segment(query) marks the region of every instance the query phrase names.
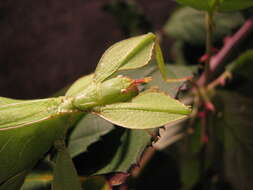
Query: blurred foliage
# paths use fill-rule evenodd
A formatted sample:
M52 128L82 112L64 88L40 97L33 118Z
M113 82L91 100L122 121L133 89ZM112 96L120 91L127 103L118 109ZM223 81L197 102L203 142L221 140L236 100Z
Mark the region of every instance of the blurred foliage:
M176 10L171 16L168 20L163 28L165 35L176 40L172 48L172 55L175 62L179 64L196 64L199 62L199 58L204 54L205 48L206 33L205 30L205 17L203 12L188 7L184 7ZM235 13L221 13L215 14L214 21L215 25L214 34L214 43L216 48L221 48L224 42L223 43L224 38L229 36L244 23L244 19L241 13L237 12Z
M189 43L193 45L205 45L206 36L204 16L204 12L203 12L187 7L176 10L165 25L164 30L167 35L176 39L182 41ZM234 30L242 25L244 21L243 16L239 13L219 13L214 16L215 29L213 38L215 42L222 40L226 36L231 35Z

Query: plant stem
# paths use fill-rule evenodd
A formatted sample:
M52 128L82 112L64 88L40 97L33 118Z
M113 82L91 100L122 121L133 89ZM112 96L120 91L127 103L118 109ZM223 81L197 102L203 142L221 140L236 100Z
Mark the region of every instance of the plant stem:
M209 71L209 67L210 59L212 55L213 37L213 14L211 13L206 13L206 33L207 31L206 40L206 53L208 56L207 60L206 61L206 68L207 70L205 71Z
M205 68L204 73L207 79L210 73L210 62L212 54L213 44L213 13L207 12L205 16L206 16L206 23L205 21L206 27L206 50L207 60L205 62ZM207 81L206 79L205 84Z
M217 78L208 84L207 89L207 90L211 90L215 88L220 85L225 85L226 79L228 79L232 78L231 73L227 71L224 72Z
M211 57L210 63L209 66L210 72L212 72L212 73L218 68L219 68L227 57L232 52L233 48L241 42L253 29L253 15L252 17L248 19L240 29L228 40L226 42L223 47L215 56ZM203 86L206 83L207 79L206 73L203 73L197 82L199 86Z
M218 54L211 59L210 65L210 69L213 71L217 68L220 63L225 60L225 59L229 54L233 48L241 42L253 29L253 16L247 20L237 33L235 33L232 37L228 39L224 46Z

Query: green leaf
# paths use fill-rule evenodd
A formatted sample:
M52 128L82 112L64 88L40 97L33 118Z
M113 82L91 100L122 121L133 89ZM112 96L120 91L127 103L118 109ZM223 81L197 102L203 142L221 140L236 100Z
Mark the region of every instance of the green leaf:
M127 173L131 167L138 162L142 153L148 144L149 146L151 142L151 136L144 130L131 130L120 127L115 127L115 129L106 134L107 135L102 136L100 140L92 144L85 153L79 155L74 158L75 164L79 166L77 169L79 174L85 176L96 175L121 172Z
M185 157L181 158L180 169L182 186L181 190L190 190L195 185L199 182L201 176L200 171L200 162L196 154L191 156L183 156Z
M240 1L236 0L222 0L221 4L219 8L219 11L237 11L249 8L253 6L253 1L251 0L238 0Z
M199 158L201 150L202 150L203 144L201 140L201 123L198 119L197 122L195 122L193 134L186 136L182 141L178 143L180 152L179 157L180 157L179 161L180 167L180 171L181 175L180 176L182 184L182 190L187 190L192 189L192 187L198 183L201 177L201 162ZM187 121L186 125L189 124Z
M155 35L151 33L147 34L130 38L119 42L110 47L103 55L100 60L95 71L94 78L95 82L101 82L103 81L112 75L117 71L130 69L134 69L145 66L151 59L155 41Z
M64 127L70 124L69 119L69 113L58 114L56 107L61 103L61 98L56 98L40 100L22 101L7 100L4 98L0 98L2 100L9 103L0 106L0 172L0 184L17 175L22 171L31 169L36 163L49 149L52 145L55 139L57 139L63 132Z
M253 50L248 50L240 56L232 63L227 66L226 70L230 72L238 74L248 79L248 80L253 81L253 71L252 73L253 66L252 61L253 63Z
M187 7L178 10L172 15L165 25L164 30L167 35L172 37L178 40L187 42L194 45L205 45L206 35L204 23L204 13L200 11ZM232 34L233 30L242 25L244 21L243 16L239 13L220 13L214 15L215 30L214 31L214 41L222 40L226 36Z
M149 134L145 131L141 130L133 130L125 129L123 134L121 135L119 144L116 144L111 141L106 141L107 145L113 149L116 147L116 152L112 155L114 156L110 156L110 161L103 167L98 170L95 174L102 174L116 172L127 172L133 164L137 163L142 153L143 152L147 145L151 143L151 138ZM102 155L106 156L108 151L109 150L100 150L102 151ZM118 135L118 133L115 134ZM106 157L103 158L106 159Z
M88 114L83 117L77 124L74 129L71 133L69 140L68 149L71 156L72 157L74 157L81 153L86 151L88 146L95 142L99 140L101 136L109 132L114 128L112 124L92 114Z
M54 177L52 185L52 188L55 190L71 190L69 189L76 190L82 190L80 180L77 173L75 169L75 167L69 154L66 148L59 148L57 154L54 169L53 174L54 172Z
M107 120L113 123L123 127L135 129L142 129L159 127L168 123L176 121L184 118L191 112L190 108L182 104L178 101L162 93L154 92L147 92L141 94L136 97L129 103L117 103L94 109L95 113Z
M253 4L252 0L217 0L218 2L218 11L237 11L252 7L253 5ZM216 0L176 0L177 2L187 6L189 6L196 9L208 11L212 11L214 9L214 5Z
M218 98L222 101L222 109L219 114L221 123L216 124L215 126L223 128L224 132L224 148L223 152L224 160L224 170L225 180L230 183L235 190L247 189L251 189L253 184L251 179L253 178L253 168L252 164L253 160L253 130L252 126L253 110L252 111L253 103L252 98L246 97L234 92L224 91L219 91L217 94Z

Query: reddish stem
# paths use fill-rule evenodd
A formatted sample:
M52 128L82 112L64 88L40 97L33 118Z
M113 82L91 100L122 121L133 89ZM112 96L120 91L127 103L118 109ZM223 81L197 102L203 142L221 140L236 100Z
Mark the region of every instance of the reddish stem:
M209 67L210 71L210 73L213 73L218 67L225 59L231 52L233 48L241 42L249 33L253 28L253 16L247 20L244 24L232 37L227 40L223 47L216 55L211 58ZM200 77L197 83L198 83L199 86L204 86L207 81L207 79L208 77L206 72L204 72Z

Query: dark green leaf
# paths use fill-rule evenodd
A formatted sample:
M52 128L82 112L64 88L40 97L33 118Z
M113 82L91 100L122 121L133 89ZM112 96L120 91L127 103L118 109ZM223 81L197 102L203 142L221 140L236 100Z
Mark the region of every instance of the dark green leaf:
M224 131L224 174L226 179L229 183L233 185L233 189L239 190L252 188L253 170L252 161L253 163L253 130L252 126L253 120L252 121L253 115L253 103L252 98L245 97L240 95L236 93L225 91L219 91L218 96L222 101L224 110L222 114L223 115L219 114L224 121L221 125L216 126L219 127L223 127Z
M175 38L182 41L185 41L194 45L200 45L205 44L206 36L205 28L204 23L204 13L200 11L187 7L177 10L167 22L164 28L166 34ZM224 14L218 13L220 14L215 14L214 19L215 26L214 35L214 40L217 41L222 39L226 36L232 34L233 30L243 24L244 19L240 13L228 13Z
M251 0L221 0L221 4L219 8L220 11L237 11L249 8L253 6L253 1Z
M201 140L201 127L200 122L196 122L194 126L193 132L192 134L187 136L180 142L179 141L180 151L180 170L181 176L180 174L182 185L182 190L188 190L198 183L201 177L201 162L199 158L199 154L203 145L202 141Z
M116 144L114 143L110 146L117 146L116 151L110 159L110 160L104 167L99 169L96 173L97 174L102 174L116 172L127 172L133 164L137 163L141 154L147 145L150 144L151 140L150 136L146 131L140 130L130 130L126 129L128 130L124 130L124 132L120 138L121 144ZM104 153L108 150L103 150ZM107 155L106 152L105 155Z
M200 175L200 162L196 154L191 156L183 156L185 157L181 158L180 169L182 186L182 190L189 190L195 185L199 182L201 176Z
M72 157L73 157L81 153L86 151L88 146L95 142L99 140L101 136L109 132L114 128L113 125L105 120L98 117L92 114L88 114L83 117L77 124L71 134L69 140L68 149L71 156Z
M232 63L227 66L226 70L230 72L238 74L246 78L251 81L253 81L253 50L248 50L248 51L244 53Z
M69 154L66 148L60 148L62 149L58 149L53 174L54 172L54 177L52 185L52 188L55 190L80 190L82 189L81 186L80 180L77 173L75 169L75 167Z

